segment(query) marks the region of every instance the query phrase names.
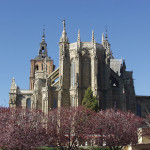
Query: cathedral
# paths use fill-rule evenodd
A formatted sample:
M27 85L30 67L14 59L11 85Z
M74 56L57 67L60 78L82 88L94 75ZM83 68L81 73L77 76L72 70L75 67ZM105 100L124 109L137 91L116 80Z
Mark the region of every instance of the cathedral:
M82 105L82 101L84 96L85 90L89 87L91 87L94 96L96 96L99 102L99 109L115 108L114 106L118 109L126 111L129 110L135 113L140 116L144 116L147 110L150 105L150 96L138 96L135 94L133 78L133 71L127 71L126 68L125 60L120 59L116 59L113 55L111 50L106 31L105 35L102 33L102 43L96 43L93 30L92 33L92 37L90 42L82 42L80 39L80 31L78 31L77 41L73 43L69 43L68 37L67 37L65 21L63 21L63 29L59 44L59 67L55 68L53 61L48 55L47 44L45 40L45 36L44 31L40 45L38 56L30 60L31 65L30 68L30 86L29 90L25 90L18 88L20 87L16 85L14 77L12 80L9 96L9 107L17 107L34 108L39 109L46 113L52 109L58 107L65 107L70 106L74 107Z

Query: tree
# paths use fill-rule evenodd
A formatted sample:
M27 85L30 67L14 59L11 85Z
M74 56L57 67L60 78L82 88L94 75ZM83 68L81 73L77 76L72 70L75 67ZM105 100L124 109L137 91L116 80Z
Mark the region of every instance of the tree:
M41 112L36 110L32 110L19 108L0 108L0 129L3 129L1 130L0 131L0 148L5 149L16 149L20 150L25 149L35 149L41 146L45 145L46 129L44 126L43 122L44 118L44 114Z
M141 129L140 127L141 133L140 137L141 136L142 136L146 138L146 139L150 139L150 114L148 111L146 117L144 120L144 124L143 125Z
M66 147L69 149L74 149L77 147L87 139L87 134L89 125L89 121L92 116L94 116L95 112L92 111L83 107L70 107L66 108L60 107L62 108L56 109L54 110L49 113L48 119L47 132L49 137L48 141L50 141L50 143L53 143L53 146L59 146L62 150L65 146ZM51 142L52 141L54 142Z
M94 129L95 135L97 135L96 141L98 146L100 146L105 143L110 149L111 150L117 150L122 149L123 146L130 144L136 144L138 141L138 131L137 129L141 126L143 119L142 119L134 114L130 112L125 112L118 110L116 111L112 109L110 109L103 111L99 111L96 116L93 120L94 123L95 121Z
M85 91L84 97L82 103L83 106L92 110L98 111L98 107L99 109L98 105L98 101L94 95L93 97L93 92L90 87L86 89L88 90Z
M8 150L8 146L10 137L9 138L11 131L12 133L12 130L10 122L8 121L9 119L10 113L10 109L8 108L0 107L0 148L3 149L7 148Z

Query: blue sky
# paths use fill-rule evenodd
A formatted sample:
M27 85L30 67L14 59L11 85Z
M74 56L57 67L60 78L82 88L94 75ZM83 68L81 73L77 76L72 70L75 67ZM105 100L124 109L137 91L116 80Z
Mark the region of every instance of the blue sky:
M18 86L22 89L29 89L30 61L31 59L38 55L39 43L41 42L43 25L45 26L46 41L48 45L48 55L54 60L54 64L58 67L59 49L59 41L62 31L62 27L61 20L65 19L66 21L67 34L70 42L75 42L77 39L77 35L78 29L80 29L81 37L81 41L91 41L92 31L94 29L96 42L101 44L101 35L105 30L105 26L108 25L108 36L112 51L115 58L124 58L126 61L127 70L132 71L135 85L135 91L137 95L150 95L150 43L150 0L4 0L6 1L1 0L0 3L0 61L1 66L0 71L0 105L8 106L9 97L9 93L12 77L14 77Z

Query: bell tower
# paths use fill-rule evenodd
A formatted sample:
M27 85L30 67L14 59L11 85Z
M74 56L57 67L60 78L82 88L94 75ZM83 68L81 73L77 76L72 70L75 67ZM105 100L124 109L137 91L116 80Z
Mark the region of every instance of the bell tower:
M41 40L40 47L38 52L38 56L33 59L30 60L31 65L30 70L30 90L33 90L34 89L35 73L37 71L42 71L44 70L44 66L43 65L45 60L46 62L46 66L47 74L49 75L54 71L55 67L53 64L53 60L49 57L48 56L47 47L47 43L45 41L45 34L43 30L42 42Z

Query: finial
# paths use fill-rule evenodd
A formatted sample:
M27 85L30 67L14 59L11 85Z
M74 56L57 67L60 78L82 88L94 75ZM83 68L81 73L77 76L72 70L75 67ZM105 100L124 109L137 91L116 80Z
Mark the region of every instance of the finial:
M15 82L15 78L14 77L12 78L11 89L16 89L17 87Z
M107 26L105 26L105 30L106 34L105 32L106 35L105 36L106 41L108 37L107 36Z
M66 31L66 27L65 20L62 21L63 25L63 29L62 36L60 39L60 42L68 42L67 34Z
M126 66L125 59L123 59L123 70L125 71L126 70Z
M62 21L63 25L63 29L65 32L65 20Z
M92 32L92 42L95 42L94 33L93 29Z
M80 42L80 30L78 30L78 37L77 41Z
M42 40L45 40L45 25L43 25L43 33Z
M12 80L12 84L15 84L15 78L13 76Z

